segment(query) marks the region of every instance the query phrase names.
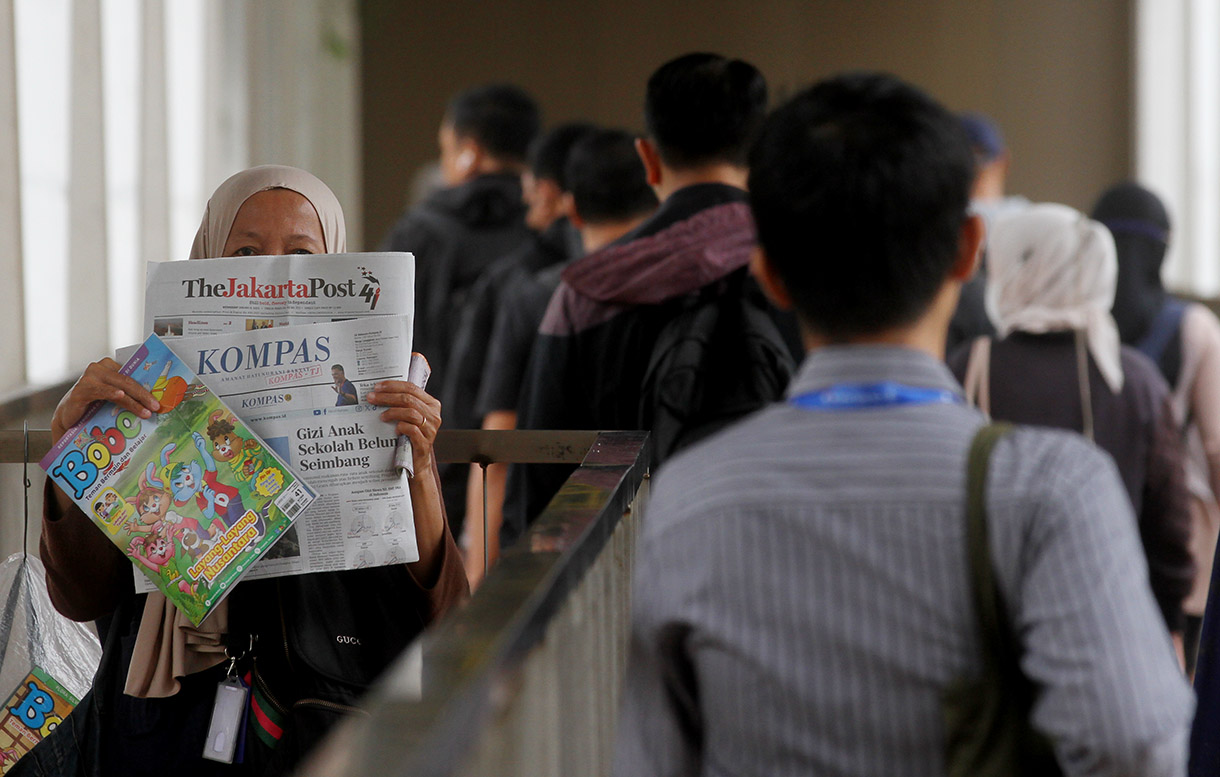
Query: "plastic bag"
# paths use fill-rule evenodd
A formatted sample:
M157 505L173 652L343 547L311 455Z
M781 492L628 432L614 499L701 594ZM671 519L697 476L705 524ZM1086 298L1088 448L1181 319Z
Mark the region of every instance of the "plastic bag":
M101 645L89 626L68 620L55 610L47 593L44 567L37 558L19 552L7 558L0 566L0 700L5 701L0 713L0 773L5 772L23 755L52 730L91 687L101 656Z

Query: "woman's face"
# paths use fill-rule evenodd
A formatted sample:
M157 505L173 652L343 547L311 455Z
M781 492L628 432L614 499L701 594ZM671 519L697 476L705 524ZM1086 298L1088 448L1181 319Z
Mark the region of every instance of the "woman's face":
M313 206L306 198L294 191L286 189L269 189L250 196L238 210L221 256L272 256L299 253L308 254L325 253L325 241L321 223Z

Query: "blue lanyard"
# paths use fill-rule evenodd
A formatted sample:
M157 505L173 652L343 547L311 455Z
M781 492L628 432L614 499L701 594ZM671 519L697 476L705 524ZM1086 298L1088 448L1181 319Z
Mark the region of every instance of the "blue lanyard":
M889 381L884 382L841 384L791 397L788 401L794 406L805 410L826 411L859 410L901 406L935 404L962 404L965 400L957 393L950 390L911 386Z

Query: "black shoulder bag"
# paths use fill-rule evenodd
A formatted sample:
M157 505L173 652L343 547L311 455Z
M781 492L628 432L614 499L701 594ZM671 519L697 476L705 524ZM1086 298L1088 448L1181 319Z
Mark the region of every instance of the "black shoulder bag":
M1031 727L1030 714L1036 695L1036 688L1019 666L1020 651L997 586L991 562L986 515L986 483L992 448L1012 427L1006 424L990 424L980 429L972 443L967 464L966 538L972 598L979 625L983 664L981 676L958 680L943 693L942 706L946 735L946 772L949 777L1014 777L1021 775L1052 777L1062 774L1048 739Z

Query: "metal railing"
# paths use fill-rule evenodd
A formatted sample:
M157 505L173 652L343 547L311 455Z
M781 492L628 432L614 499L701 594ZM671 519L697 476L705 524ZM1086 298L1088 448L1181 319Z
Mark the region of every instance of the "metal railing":
M75 378L48 385L20 389L0 396L0 427L19 426L23 419L40 416L49 416L60 400L74 384Z
M635 538L647 494L649 455L647 435L641 432L445 431L439 432L435 451L441 462L572 464L577 468L523 538L504 553L470 601L427 630L375 685L364 704L369 715L344 722L320 748L301 773L314 776L379 775L595 775L608 774L629 630L630 584ZM0 463L37 462L51 446L48 430L0 430Z

